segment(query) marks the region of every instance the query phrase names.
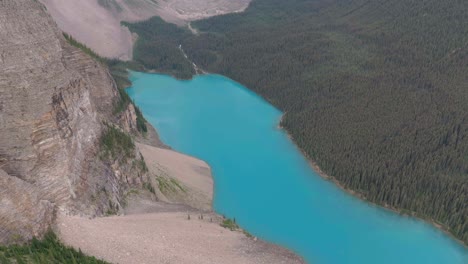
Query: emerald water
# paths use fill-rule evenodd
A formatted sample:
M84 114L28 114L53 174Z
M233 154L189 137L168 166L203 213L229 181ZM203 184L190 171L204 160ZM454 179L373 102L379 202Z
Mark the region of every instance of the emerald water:
M165 75L131 72L133 86L126 91L141 109L145 117L158 131L162 140L176 150L203 159L211 166L215 183L214 210L219 213L235 219L241 226L252 234L270 242L285 246L305 258L306 262L319 264L334 263L340 264L349 263L363 264L370 263L409 263L468 264L468 250L448 236L425 222L394 213L362 201L341 190L332 183L323 179L313 171L306 160L284 131L277 127L282 113L258 96L238 83L219 75L196 76L192 81L181 81Z

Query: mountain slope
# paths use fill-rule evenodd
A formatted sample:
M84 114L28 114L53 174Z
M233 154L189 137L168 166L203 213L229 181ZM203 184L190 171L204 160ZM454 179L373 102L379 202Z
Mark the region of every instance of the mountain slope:
M146 0L95 0L73 1L51 0L40 0L47 8L49 12L62 30L72 36L80 42L88 46L102 56L109 58L117 58L123 60L130 60L132 57L132 49L134 38L126 27L120 25L120 21L140 21L156 15L160 16L164 19L173 23L182 24L197 19L209 17L211 16L244 10L251 0L193 0L189 1L179 0L157 0L152 1Z
M123 146L121 142L129 137L114 124L118 120L112 111L120 98L115 83L106 68L78 49L68 44L53 20L47 13L43 5L34 0L0 0L0 186L0 226L0 243L17 242L44 234L53 222L56 209L70 213L81 213L89 215L99 215L118 212L122 208L124 191L129 186L139 186L145 179L144 171L131 165L130 161L139 159L134 145ZM116 149L126 153L126 157L116 155L109 157L105 151ZM103 145L102 139L109 139L113 144Z

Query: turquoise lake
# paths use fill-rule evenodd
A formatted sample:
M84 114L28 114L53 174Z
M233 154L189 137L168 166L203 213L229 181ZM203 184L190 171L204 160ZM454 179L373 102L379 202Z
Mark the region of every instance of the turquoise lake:
M180 81L165 75L132 72L130 77L134 85L126 90L130 96L141 109L145 117L158 131L162 140L176 150L203 159L211 166L215 183L214 207L216 212L235 219L240 226L262 239L287 247L301 256L309 263L328 264L407 263L468 264L468 250L445 234L423 221L399 215L362 201L341 190L332 183L323 179L314 172L300 152L284 131L277 127L282 113L247 88L225 77L217 75L198 76L189 81Z

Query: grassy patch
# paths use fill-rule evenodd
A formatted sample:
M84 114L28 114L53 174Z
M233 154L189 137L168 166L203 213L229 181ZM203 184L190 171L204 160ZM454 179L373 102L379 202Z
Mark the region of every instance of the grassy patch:
M253 238L254 236L245 230L243 230L244 235L248 237L249 238Z
M155 190L151 183L149 183L145 182L144 184L143 182L143 187L149 191L154 194L156 194Z
M146 120L144 118L142 113L140 109L135 105L135 110L137 118L136 120L137 122L137 130L141 132L146 133L147 131Z
M225 228L230 229L232 231L238 230L239 228L239 227L236 222L235 219L224 219L222 223L220 225Z
M223 227L228 229L232 231L241 230L245 236L246 236L249 238L253 238L254 236L247 231L246 230L242 230L236 222L235 218L233 219L231 219L225 218L220 225Z
M101 137L101 142L100 142L102 153L102 158L116 160L125 161L129 158L135 158L135 146L133 141L130 136L119 129L111 125L106 125L107 127Z
M186 192L185 188L183 188L177 180L173 178L170 179L170 180L172 184L180 190L184 192Z
M186 192L186 191L176 179L170 178L169 179L164 177L157 177L156 179L158 183L159 188L161 191L161 192L165 194L178 192L179 191Z
M62 244L53 232L49 232L45 236L43 240L38 240L34 238L31 242L25 245L13 245L6 247L0 247L0 263L5 264L14 263L18 264L27 263L47 264L51 263L94 264L96 263L103 264L108 262L84 255L79 249L78 251L70 247L68 247Z

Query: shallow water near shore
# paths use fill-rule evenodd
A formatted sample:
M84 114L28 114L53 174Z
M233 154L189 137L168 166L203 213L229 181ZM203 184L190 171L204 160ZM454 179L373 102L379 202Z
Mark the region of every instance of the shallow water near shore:
M468 264L468 249L431 225L419 220L397 214L362 201L345 192L332 183L321 178L313 169L284 131L277 127L282 113L247 88L225 77L217 75L197 76L189 81L181 81L165 75L132 72L130 77L134 85L126 90L130 96L140 108L146 118L158 131L163 142L176 150L204 160L211 166L215 183L214 211L236 219L237 223L252 234L270 242L285 246L300 255L309 263L328 264L354 263L358 264L375 263L433 263Z

